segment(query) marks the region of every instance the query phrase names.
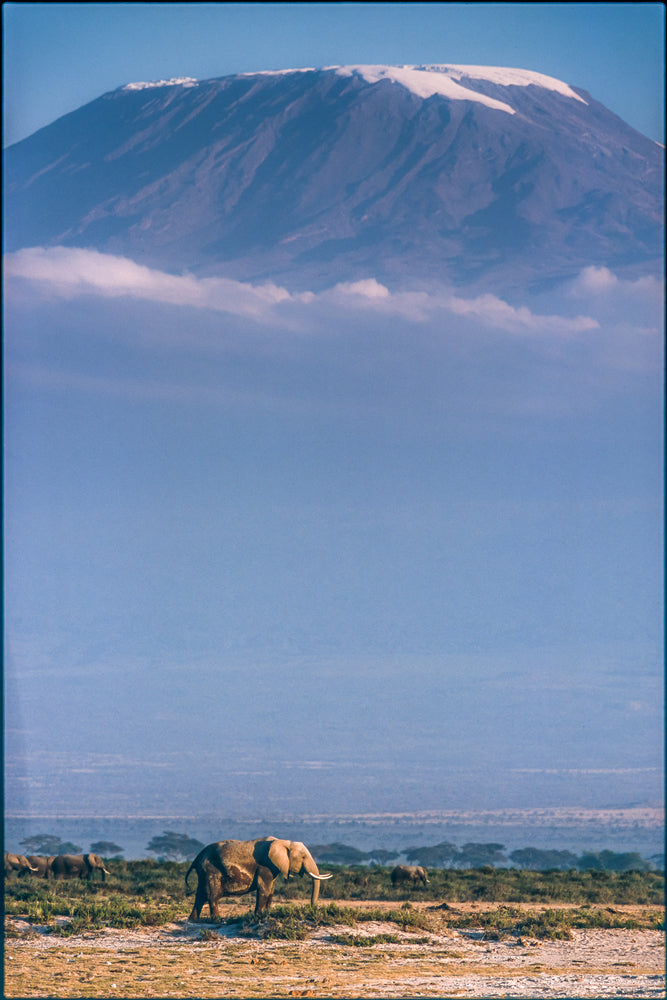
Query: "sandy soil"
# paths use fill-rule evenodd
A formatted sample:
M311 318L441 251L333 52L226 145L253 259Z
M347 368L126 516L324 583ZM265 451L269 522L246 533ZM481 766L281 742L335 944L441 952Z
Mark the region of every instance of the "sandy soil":
M486 940L483 932L441 927L434 932L401 932L394 923L365 922L353 927L327 927L316 930L307 941L264 941L239 936L239 925L191 924L184 920L161 928L130 931L108 930L65 939L38 932L5 940L5 997L12 998L132 997L277 998L301 996L322 998L495 997L542 998L665 997L665 937L662 931L612 930L579 930L570 941L539 941L531 939ZM359 938L386 933L398 938L398 943L375 944L369 947L333 943L332 935L347 933ZM221 908L225 916L245 914L248 906L235 902ZM26 922L14 917L8 923L19 933L31 930Z

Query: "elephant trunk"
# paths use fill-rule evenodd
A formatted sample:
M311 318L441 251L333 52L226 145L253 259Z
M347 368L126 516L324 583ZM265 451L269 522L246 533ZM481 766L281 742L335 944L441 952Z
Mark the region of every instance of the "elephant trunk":
M332 874L320 875L315 861L310 857L303 865L303 869L312 879L311 902L311 906L316 906L319 898L320 888L320 882L333 877Z

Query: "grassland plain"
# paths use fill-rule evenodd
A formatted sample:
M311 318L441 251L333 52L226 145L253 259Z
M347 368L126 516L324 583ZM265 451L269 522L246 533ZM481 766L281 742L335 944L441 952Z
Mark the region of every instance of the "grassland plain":
M388 869L336 868L316 911L307 905L308 879L279 884L271 915L259 924L251 917L251 896L225 902L220 922L187 922L191 901L183 891L184 864L148 862L109 862L113 874L105 883L51 882L11 877L6 884L5 971L4 994L8 997L414 997L664 997L664 879L659 873L455 871L431 871L429 886L392 890Z

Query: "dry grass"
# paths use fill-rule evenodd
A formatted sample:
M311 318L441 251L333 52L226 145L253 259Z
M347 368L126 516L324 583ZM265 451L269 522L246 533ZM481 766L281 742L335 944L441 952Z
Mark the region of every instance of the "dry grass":
M456 904L456 913L425 902L410 906L424 926L402 927L386 918L397 905L343 901L339 903L341 910L353 909L370 920L313 927L302 941L260 938L240 921L248 911L247 903L232 902L222 908L224 918L236 917L236 924L186 923L184 911L175 921L160 927L98 931L65 938L33 931L17 916L8 920L17 935L5 941L5 996L10 998L151 997L203 998L332 997L503 996L664 997L664 932L656 930L574 929L572 940L540 940L512 935L500 940L490 939L483 930L455 926L474 914L491 914L496 904ZM638 923L656 921L657 907L615 907ZM539 905L520 907L526 914L539 912ZM368 938L365 946L351 939Z

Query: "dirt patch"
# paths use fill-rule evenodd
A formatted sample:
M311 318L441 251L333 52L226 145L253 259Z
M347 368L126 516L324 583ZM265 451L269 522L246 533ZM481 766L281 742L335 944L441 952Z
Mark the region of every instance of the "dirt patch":
M5 938L5 997L13 998L127 997L228 998L309 997L330 998L469 997L631 997L644 998L665 997L665 933L653 930L574 930L572 941L540 941L515 937L490 941L482 931L454 928L439 924L437 907L422 904L432 918L431 929L404 930L380 919L351 926L320 926L304 941L263 940L241 936L241 923L224 925L178 921L159 928L92 932L64 939L42 931L15 917L8 921L9 932L20 936ZM221 908L224 917L246 915L248 906L236 901ZM462 914L498 904L449 904ZM641 912L641 907L615 907L616 911L629 914ZM363 908L364 904L345 901L339 905ZM385 906L374 902L374 915Z

